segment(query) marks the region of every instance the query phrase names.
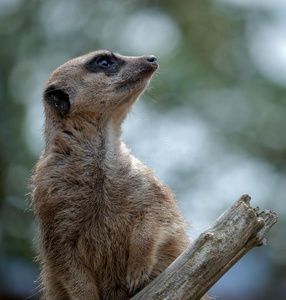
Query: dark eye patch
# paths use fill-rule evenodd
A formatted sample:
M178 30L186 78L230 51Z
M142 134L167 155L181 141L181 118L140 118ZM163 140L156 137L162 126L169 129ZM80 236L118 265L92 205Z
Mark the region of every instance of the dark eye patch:
M119 60L115 55L111 54L99 54L92 58L92 60L87 63L85 67L88 71L93 72L103 72L109 75L116 73L117 73L120 67L123 63L123 61Z

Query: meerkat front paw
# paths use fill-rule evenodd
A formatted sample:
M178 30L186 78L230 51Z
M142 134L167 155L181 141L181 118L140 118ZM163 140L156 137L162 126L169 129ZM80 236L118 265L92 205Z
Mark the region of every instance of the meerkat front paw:
M138 293L149 280L149 275L151 272L151 270L146 271L148 270L147 269L143 267L140 268L134 269L128 268L127 273L127 289L126 291L129 298L133 297L136 293Z

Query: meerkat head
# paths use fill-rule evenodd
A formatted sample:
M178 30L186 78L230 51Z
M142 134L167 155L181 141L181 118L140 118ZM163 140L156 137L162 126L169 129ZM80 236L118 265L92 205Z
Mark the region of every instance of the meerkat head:
M52 73L45 86L44 93L44 101L46 114L53 119L62 120L70 118L74 116L87 115L99 122L104 119L113 118L123 119L130 108L135 101L148 85L152 75L158 67L156 56L146 56L134 57L124 56L105 50L100 50L71 60L61 66Z

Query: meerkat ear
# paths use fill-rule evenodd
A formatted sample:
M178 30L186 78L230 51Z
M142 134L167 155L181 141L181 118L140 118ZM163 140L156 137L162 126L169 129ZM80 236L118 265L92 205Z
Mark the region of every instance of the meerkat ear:
M69 112L70 108L70 105L69 94L61 89L58 88L54 86L49 86L46 90L44 94L44 100L52 107L57 110L60 114L65 115Z

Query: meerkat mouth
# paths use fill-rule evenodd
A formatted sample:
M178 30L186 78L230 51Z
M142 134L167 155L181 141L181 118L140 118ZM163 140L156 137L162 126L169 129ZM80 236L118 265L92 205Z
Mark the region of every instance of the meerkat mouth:
M131 77L127 78L121 82L116 85L114 89L116 91L123 89L128 89L126 88L134 87L138 85L142 84L147 86L149 81L151 78L154 72L157 70L158 66L158 64L156 67L148 68L149 69L144 68L144 69L136 73L136 75Z

